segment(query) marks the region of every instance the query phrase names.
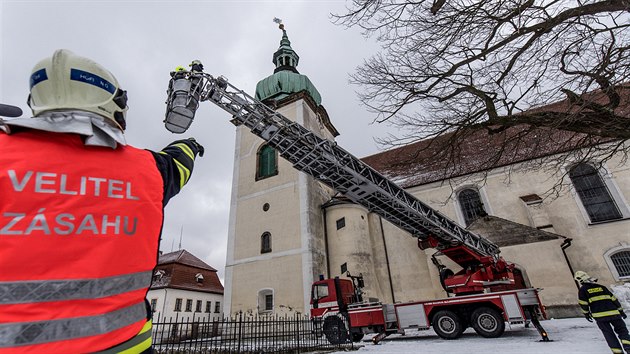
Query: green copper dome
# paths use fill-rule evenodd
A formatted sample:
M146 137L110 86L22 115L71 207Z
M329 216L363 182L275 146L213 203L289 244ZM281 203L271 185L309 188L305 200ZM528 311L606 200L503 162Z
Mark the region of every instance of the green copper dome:
M283 34L279 49L273 54L273 62L276 66L274 74L262 80L257 83L255 97L259 100L263 101L269 99L279 100L292 94L302 91L306 91L318 106L321 104L321 96L318 91L306 75L299 74L296 68L299 61L299 57L291 47L286 31L282 24L281 27Z

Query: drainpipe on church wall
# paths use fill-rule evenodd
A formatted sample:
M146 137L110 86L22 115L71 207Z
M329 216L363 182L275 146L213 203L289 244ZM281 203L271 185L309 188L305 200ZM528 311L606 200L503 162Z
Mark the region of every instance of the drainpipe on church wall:
M561 248L566 262L568 266L571 273L571 277L573 278L574 270L573 268L566 252L566 249L571 246L572 238L566 238L561 245ZM578 289L580 288L579 284L575 281L574 281Z
M323 207L322 206L323 212L324 236L325 249L326 265L326 279L330 279L331 274L330 273L330 266L329 247L328 243L327 220L327 208Z
M382 219L379 215L378 217L380 225L381 233L384 249L386 263L390 290L392 298L392 303L396 303L394 290L393 287L392 278L388 253L385 237L384 229Z

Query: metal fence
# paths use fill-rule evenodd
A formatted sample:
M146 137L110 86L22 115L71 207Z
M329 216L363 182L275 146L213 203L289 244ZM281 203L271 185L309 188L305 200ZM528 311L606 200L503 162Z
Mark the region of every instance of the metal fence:
M352 342L331 344L322 330L321 325L304 316L299 315L282 317L278 316L250 315L239 313L231 317L225 317L219 320L215 320L188 318L153 318L153 346L155 354L176 354L191 353L195 354L252 353L295 353L312 352L328 350L351 350L355 348Z

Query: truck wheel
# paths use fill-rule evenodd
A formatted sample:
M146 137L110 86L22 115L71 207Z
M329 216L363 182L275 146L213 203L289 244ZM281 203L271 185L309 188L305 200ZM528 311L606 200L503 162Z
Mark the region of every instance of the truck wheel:
M329 342L334 345L341 344L349 342L349 336L344 321L340 318L336 316L331 316L324 319L323 330L324 334Z
M446 339L456 339L460 337L464 329L461 321L458 315L452 311L447 310L443 310L436 313L432 321L432 325L434 330L441 338Z
M497 310L487 307L481 307L475 310L474 310L471 316L471 320L472 326L477 333L482 336L488 338L496 338L501 336L505 329L505 323L503 317Z

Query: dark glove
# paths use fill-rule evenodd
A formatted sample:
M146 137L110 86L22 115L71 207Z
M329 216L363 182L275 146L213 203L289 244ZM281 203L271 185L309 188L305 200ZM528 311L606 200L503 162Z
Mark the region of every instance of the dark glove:
M593 322L593 318L592 318L591 314L585 314L585 317L587 321L592 322Z
M193 138L192 137L187 139L190 142L197 148L199 156L202 157L203 157L205 151L204 147L200 144Z
M618 311L620 312L620 314L623 319L627 319L627 316L623 310Z

